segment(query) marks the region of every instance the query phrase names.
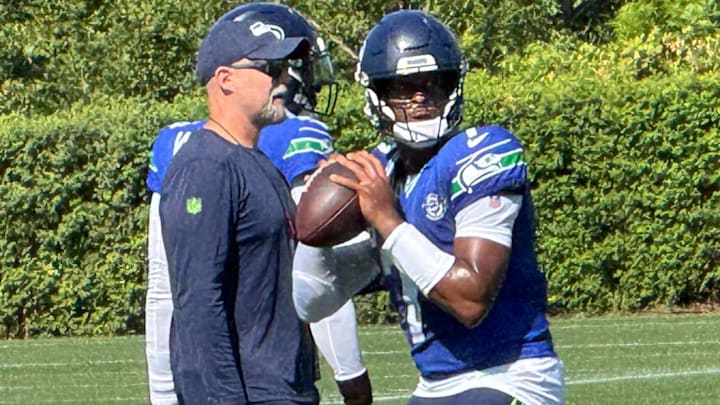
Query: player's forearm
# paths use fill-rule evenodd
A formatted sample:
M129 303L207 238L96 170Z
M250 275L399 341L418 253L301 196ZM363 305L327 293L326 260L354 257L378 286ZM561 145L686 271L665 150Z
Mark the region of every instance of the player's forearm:
M443 251L409 223L403 223L395 229L384 243L383 248L390 255L395 266L412 280L423 294L435 302L467 327L476 326L488 313L502 282L505 265L503 257L504 249L487 251L486 243L493 243L475 238L456 238L455 252L460 252L460 257ZM484 260L487 255L490 260Z
M397 226L393 230L387 237L382 247L383 251L391 257L393 264L413 281L424 295L428 296L430 292L450 269L455 261L454 256L440 249L414 226L406 221Z
M388 209L382 212L378 212L377 214L367 218L370 223L377 231L380 236L385 239L399 226L404 222L399 213L394 209Z
M471 327L475 326L483 320L491 310L504 279L509 257L510 248L487 239L475 237L455 237L454 242L454 249L455 261L449 270L430 293L429 297L444 307L466 326Z
M488 285L478 280L476 272L461 265L456 262L453 266L429 293L428 297L442 307L464 325L469 328L478 326L491 310L495 297L494 293Z

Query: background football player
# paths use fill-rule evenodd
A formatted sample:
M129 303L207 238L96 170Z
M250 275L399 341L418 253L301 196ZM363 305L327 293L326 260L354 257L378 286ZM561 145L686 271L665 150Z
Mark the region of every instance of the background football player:
M546 316L546 278L539 270L534 247L535 233L533 207L523 145L512 133L498 126L480 126L459 130L463 108L463 82L467 66L454 35L437 19L421 11L403 10L386 15L366 36L355 79L365 88L366 112L378 130L392 138L370 153L361 151L334 158L354 171L357 181L335 175L330 179L358 191L362 212L379 237L383 255L401 277L391 285L392 297L403 318L402 326L421 377L409 404L559 404L564 402L563 365L555 353ZM338 277L334 281L350 291L358 286ZM327 299L318 283L318 300Z
M304 24L289 20L283 28L289 36L306 36L315 46L312 61L298 61L288 69L292 79L284 99L289 118L282 123L264 128L260 135L258 146L274 163L293 187L292 195L297 203L304 184L304 177L316 168L319 161L326 159L333 150L332 139L325 124L313 117L318 113L326 113L330 111L315 111L317 92L324 88L329 89L324 106L331 111L334 104L332 66L324 44L313 28L303 18ZM148 275L148 288L146 298L146 353L151 403L167 405L176 403L168 346L172 306L167 260L162 238L159 205L163 179L172 158L187 140L193 130L203 127L204 121L174 123L162 129L153 143L151 164L146 183L152 194L149 216ZM355 310L352 300L347 300L333 313L310 324L313 336L321 352L333 370L335 379L346 404L368 404L372 402L372 393L367 371L362 362L357 334ZM293 278L302 278L302 272L310 266L327 266L332 264L323 249L300 246L297 251ZM246 12L272 13L285 6L266 3L254 3L242 8ZM328 268L312 270L316 272L330 273ZM303 282L295 282L301 289Z

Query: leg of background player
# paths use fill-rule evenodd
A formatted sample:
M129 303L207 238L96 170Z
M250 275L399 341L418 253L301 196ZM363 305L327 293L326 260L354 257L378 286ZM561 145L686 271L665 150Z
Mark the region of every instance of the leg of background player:
M336 312L318 322L310 324L311 330L316 343L322 354L334 372L334 377L343 396L345 405L364 405L372 403L372 392L367 370L362 363L357 332L355 307L350 299Z
M174 405L178 403L174 390L173 378L170 365L169 344L169 333L173 307L170 289L167 260L161 233L161 227L159 213L159 195L154 193L151 200L148 239L148 288L146 298L146 320L145 324L146 348L150 397L152 405Z

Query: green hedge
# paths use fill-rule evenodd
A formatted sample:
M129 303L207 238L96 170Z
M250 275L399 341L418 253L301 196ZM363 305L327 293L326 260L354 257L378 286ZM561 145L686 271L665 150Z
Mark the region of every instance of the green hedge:
M468 79L469 115L512 128L529 148L529 168L534 183L539 222L539 250L541 263L550 280L550 303L556 310L594 312L641 309L657 305L675 305L698 301L717 301L720 297L720 247L720 192L720 62L716 58L719 36L689 39L659 34L641 40L603 47L567 44L571 49L541 45L528 57L508 60L504 70L514 73L502 76L473 75Z
M720 145L718 99L720 95L720 73L681 73L660 78L608 82L605 77L582 73L530 84L523 75L495 79L478 72L468 77L468 122L485 121L503 124L515 131L527 145L539 221L539 248L542 267L549 279L551 304L555 311L592 312L641 309L661 304L675 305L718 298L720 218L717 213L720 194ZM83 107L31 121L15 115L0 117L1 207L5 220L0 287L0 331L7 336L128 333L141 331L146 268L145 259L147 195L143 184L147 163L147 150L158 128L177 120L204 116L201 100L184 100L171 104L105 99L91 107ZM349 123L339 134L341 144L372 143L364 120L352 109L345 116ZM382 312L388 301L382 296L364 298L358 311L366 321L389 320Z
M222 0L208 2L177 0L6 0L0 3L0 31L3 41L0 51L0 114L16 112L48 114L61 110L78 101L88 102L97 92L123 97L140 97L170 102L179 94L195 94L194 64L197 47L210 26L220 15L238 5L238 1ZM519 52L529 41L551 39L553 33L563 32L565 19L572 30L586 32L601 24L623 0L609 0L602 6L585 5L594 1L575 2L577 7L560 7L564 0L496 0L488 4L476 1L442 2L413 0L405 2L412 8L421 8L442 17L462 39L470 60L474 66L493 66L508 52ZM365 34L386 10L392 10L404 2L381 0L293 0L283 2L300 10L315 22L323 35L338 44L334 57L339 75L346 81L351 80L356 56Z
M0 333L11 336L26 336L41 333L56 335L99 334L138 331L141 327L142 300L144 296L147 193L144 184L149 146L159 127L185 116L202 114L201 104L191 101L165 105L104 98L95 101L92 107L81 107L32 121L17 115L0 116L0 211L4 214L3 243L0 249Z

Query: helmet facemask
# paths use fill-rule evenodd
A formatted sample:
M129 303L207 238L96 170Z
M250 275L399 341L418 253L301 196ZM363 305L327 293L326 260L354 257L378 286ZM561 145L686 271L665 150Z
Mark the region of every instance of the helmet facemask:
M385 78L371 80L366 90L366 100L365 113L371 117L380 131L385 134L393 136L398 142L415 149L429 148L438 144L440 140L454 131L462 120L462 86L464 70L437 70L406 75L396 75Z
M304 111L314 114L326 116L332 114L337 98L337 83L334 78L333 68L328 49L322 38L317 37L316 42L311 48L309 55L305 58L293 60L289 65L288 72L291 79L287 85L288 89L285 99L286 109L295 114L299 114ZM318 99L317 95L322 91L326 91L322 99L325 100L323 108L317 108Z
M296 115L304 111L324 115L332 114L337 96L337 83L333 77L333 69L328 50L323 39L319 37L316 28L299 12L285 5L266 2L254 2L239 6L222 16L221 21L231 20L236 22L246 20L257 23L262 26L267 25L275 28L271 33L277 37L302 37L308 41L309 49L305 48L290 57L288 71L290 77L285 84L287 90L283 97L286 109ZM327 95L321 99L326 100L324 108L316 109L318 99L317 94L324 88L328 88Z

